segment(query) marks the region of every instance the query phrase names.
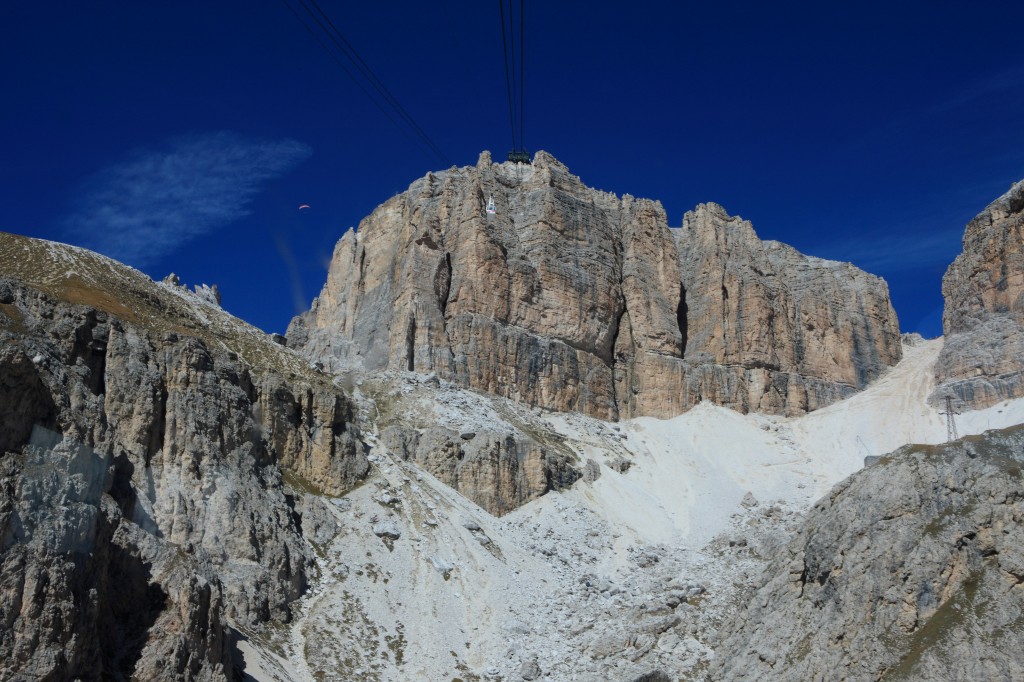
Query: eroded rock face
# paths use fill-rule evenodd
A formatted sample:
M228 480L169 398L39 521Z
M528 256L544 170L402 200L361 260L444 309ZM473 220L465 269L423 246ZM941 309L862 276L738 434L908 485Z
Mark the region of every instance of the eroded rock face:
M902 356L898 325L885 282L848 264L806 256L779 242L759 240L749 222L730 216L718 205L706 204L686 214L679 238L682 284L686 294L688 334L686 356L689 366L685 381L691 404L705 398L733 408L794 415L817 409L855 393Z
M3 582L0 591L0 677L43 679L118 677L145 679L232 679L230 623L250 628L290 618L290 603L304 593L313 561L294 496L282 481L282 469L301 481L336 493L348 489L369 470L361 442L348 422L352 408L341 393L313 373L286 381L272 370L251 366L231 346L239 341L226 336L219 345L173 329L181 324L168 317L163 328L132 322L99 307L72 304L15 280L0 279L0 420L0 546ZM154 289L151 304L160 310L171 304ZM263 352L253 345L245 353Z
M724 643L716 652L714 679L785 680L838 679L1020 679L1024 674L1024 653L1017 644L1024 626L1024 491L1021 487L1024 446L1024 427L1015 427L940 446L906 446L849 478L814 506L797 537L773 557L749 604L724 625Z
M404 459L413 461L444 483L493 514L500 516L552 490L566 488L580 478L580 474L565 455L544 447L529 438L498 432L485 432L462 434L440 427L426 429L421 433L415 429L390 426L382 434L383 445Z
M462 385L553 409L578 411L608 419L645 415L674 416L705 398L740 409L796 414L823 406L860 388L901 357L898 329L884 282L849 266L801 256L785 246L759 241L750 226L711 204L687 215L682 230L670 230L660 203L590 189L551 156L540 151L531 167L492 163L486 152L475 167L430 174L381 206L338 242L323 291L308 312L292 321L288 343L330 367L429 371ZM485 213L489 197L495 198L496 215Z
M937 388L932 397L933 402L940 403L946 395L953 395L970 408L979 409L1005 399L1024 396L1024 180L990 205L968 224L963 239L963 252L957 257L944 276L942 288L945 301L943 321L945 344L936 366Z

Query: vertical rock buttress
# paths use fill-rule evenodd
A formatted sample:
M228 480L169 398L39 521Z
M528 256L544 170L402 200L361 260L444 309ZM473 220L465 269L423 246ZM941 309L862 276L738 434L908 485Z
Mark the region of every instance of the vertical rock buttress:
M945 302L943 321L945 344L936 365L937 388L929 400L939 406L947 395L957 397L959 404L980 410L1001 400L1024 396L1024 252L1024 181L1019 181L1002 197L995 200L968 224L963 239L963 251L949 267L943 279L942 289Z

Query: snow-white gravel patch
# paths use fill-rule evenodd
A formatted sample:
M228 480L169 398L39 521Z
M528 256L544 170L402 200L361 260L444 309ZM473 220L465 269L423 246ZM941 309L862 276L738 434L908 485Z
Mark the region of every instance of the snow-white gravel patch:
M321 559L322 579L301 602L291 631L287 665L265 658L273 676L250 672L257 679L278 679L286 668L290 679L449 680L455 678L520 680L522 669L551 680L628 680L657 668L673 678L698 675L714 656L718 626L762 568L767 552L793 535L809 505L863 465L865 456L882 454L909 442L936 443L945 440L945 418L926 404L941 339L906 347L904 360L861 394L801 418L745 415L706 403L669 420L642 418L614 425L576 414L556 414L473 393L422 375L398 376L398 389L420 419L463 431L502 428L558 433L572 451L599 464L599 478L547 495L497 519L412 464L392 456L373 438L374 479L331 507L342 530ZM962 435L1024 423L1024 399L957 416Z

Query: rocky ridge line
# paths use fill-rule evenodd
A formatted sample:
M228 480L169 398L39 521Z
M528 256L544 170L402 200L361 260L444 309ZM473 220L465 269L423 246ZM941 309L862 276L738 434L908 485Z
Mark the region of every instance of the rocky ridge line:
M287 622L292 605L315 576L312 541L326 542L332 534L316 522L319 501L304 491L340 495L364 477L370 470L348 400L330 381L288 350L192 294L155 283L136 271L80 249L2 234L0 248L6 276L0 280L0 534L3 587L0 591L0 678L67 679L102 675L148 679L234 679L232 629L255 633L265 624Z

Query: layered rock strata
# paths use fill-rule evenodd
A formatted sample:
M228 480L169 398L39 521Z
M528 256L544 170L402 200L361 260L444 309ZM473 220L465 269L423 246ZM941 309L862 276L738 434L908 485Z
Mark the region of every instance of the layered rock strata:
M567 455L545 447L528 437L505 432L489 431L462 433L438 426L420 430L393 425L383 431L382 443L401 458L413 461L436 478L493 514L500 516L550 491L568 487L582 476Z
M963 239L963 251L948 269L943 279L942 289L945 302L943 325L945 344L936 366L937 387L931 400L938 405L949 394L967 407L979 409L1005 399L1024 396L1024 180L991 204L968 224Z
M748 605L723 625L723 644L716 650L714 680L901 680L905 679L1012 680L1024 678L1024 654L1018 644L1024 628L1024 497L1021 480L1024 457L1024 427L1019 426L940 446L906 446L851 477L815 505L795 539L775 554Z
M0 624L0 678L9 679L137 678L142 679L233 679L230 626L251 630L269 621L284 622L310 580L314 557L305 535L301 487L340 494L362 479L369 466L352 419L352 405L325 377L257 331L189 293L154 283L135 271L86 251L0 234L0 403Z
M737 409L796 414L815 409L858 390L901 357L899 333L885 283L849 265L808 258L780 244L759 241L749 224L710 203L685 216L683 228L672 230L659 202L589 189L552 156L539 151L532 166L493 163L485 152L476 166L427 175L384 204L338 242L324 288L309 311L292 321L288 343L328 366L432 372L461 385L556 410L573 410L612 420L640 415L673 416L706 399ZM485 211L491 197L497 212Z

